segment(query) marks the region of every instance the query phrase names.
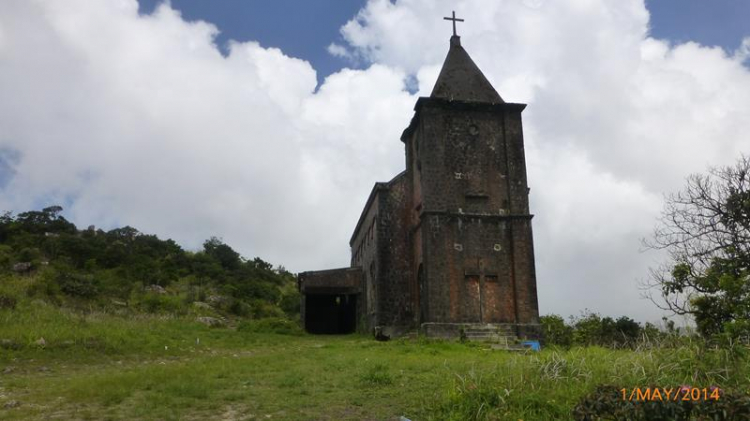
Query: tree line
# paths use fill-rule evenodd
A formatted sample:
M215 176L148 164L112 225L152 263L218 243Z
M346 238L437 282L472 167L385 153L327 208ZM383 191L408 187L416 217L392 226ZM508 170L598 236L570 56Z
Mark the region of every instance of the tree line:
M630 348L647 342L660 343L665 339L682 335L681 327L676 327L673 321L664 319L665 325L662 329L649 322L642 324L626 316L622 316L616 319L608 316L602 316L593 312L585 312L577 317L572 317L566 321L563 317L553 314L542 316L540 320L542 327L545 344L563 347L580 346L600 346L612 348Z

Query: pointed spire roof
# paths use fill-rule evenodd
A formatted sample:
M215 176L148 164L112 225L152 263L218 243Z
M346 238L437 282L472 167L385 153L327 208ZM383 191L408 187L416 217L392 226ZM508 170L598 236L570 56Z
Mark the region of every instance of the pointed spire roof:
M453 35L450 40L450 48L430 97L451 100L488 103L504 103L504 101L476 65L466 51L462 48L459 36Z

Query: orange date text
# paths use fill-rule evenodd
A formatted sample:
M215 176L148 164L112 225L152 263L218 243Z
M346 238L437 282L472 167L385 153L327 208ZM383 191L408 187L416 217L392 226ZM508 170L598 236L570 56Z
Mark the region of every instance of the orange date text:
M624 388L620 390L622 399L629 401L696 401L719 400L721 395L721 391L718 387L702 388L686 386L680 387L648 387L644 388L638 387L630 389Z

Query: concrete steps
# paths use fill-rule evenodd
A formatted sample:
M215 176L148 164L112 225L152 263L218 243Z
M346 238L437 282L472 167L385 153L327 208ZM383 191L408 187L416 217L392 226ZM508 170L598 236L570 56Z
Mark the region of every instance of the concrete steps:
M511 326L504 325L482 324L465 325L462 332L465 339L474 342L481 342L491 344L491 349L506 350L516 350L521 351L526 349L519 342Z
M524 351L528 348L521 345L516 333L516 325L510 324L463 323L425 323L421 325L420 334L429 337L449 339L459 339L487 344L491 349L517 351Z

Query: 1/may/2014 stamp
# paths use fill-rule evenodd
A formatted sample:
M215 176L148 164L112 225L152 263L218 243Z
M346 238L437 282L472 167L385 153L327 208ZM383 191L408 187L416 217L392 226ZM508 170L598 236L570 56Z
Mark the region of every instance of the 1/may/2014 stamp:
M707 388L702 388L687 386L680 386L678 387L648 387L644 388L638 387L630 389L624 388L620 389L622 399L630 401L694 401L719 400L721 396L721 389L714 386Z

